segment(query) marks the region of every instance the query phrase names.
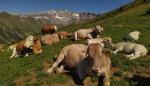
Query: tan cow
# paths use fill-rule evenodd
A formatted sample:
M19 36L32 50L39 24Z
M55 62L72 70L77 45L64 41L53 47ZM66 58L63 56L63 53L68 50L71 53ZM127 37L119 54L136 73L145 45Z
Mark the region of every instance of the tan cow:
M54 43L59 42L59 39L58 34L54 34L50 35L47 35L43 36L41 40L42 40L42 43L46 45L50 45Z
M52 66L52 67L47 70L47 71L50 75L54 70L55 68L57 72L60 73L64 72L64 67L66 66L72 69L76 69L76 71L78 75L80 80L82 81L84 80L86 76L93 74L92 70L93 72L94 70L94 74L97 73L97 75L103 75L105 76L104 81L105 86L109 86L110 81L109 80L109 72L110 72L109 68L111 63L109 58L109 54L107 50L106 50L102 52L102 48L101 48L100 44L95 44L97 45L93 48L92 49L93 45L89 45L89 49L88 46L81 44L72 44L70 45L69 45L63 48L60 53L58 57L57 58L57 59ZM56 69L61 62L63 64L57 69ZM88 50L89 52L86 51ZM96 50L95 48L96 46ZM98 72L97 70L98 68Z
M98 37L99 34L103 32L103 28L100 26L96 26L93 28L85 29L81 29L77 31L76 30L74 34L75 40L84 39L90 39Z

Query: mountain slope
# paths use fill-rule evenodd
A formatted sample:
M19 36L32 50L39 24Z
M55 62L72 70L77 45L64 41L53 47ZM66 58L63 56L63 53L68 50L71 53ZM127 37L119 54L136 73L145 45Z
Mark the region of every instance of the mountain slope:
M0 15L0 32L1 30L0 35L0 43L5 43L9 44L13 42L15 42L21 39L22 39L29 34L34 34L39 32L41 27L42 26L40 21L36 21L36 20L30 17L24 18L16 15L12 15L5 12L1 12Z
M26 58L22 57L10 60L7 58L10 56L11 52L5 51L1 53L0 54L0 85L3 86L49 86L49 85L53 86L54 83L59 83L63 86L63 85L68 79L71 80L73 79L69 76L65 74L55 74L47 75L45 72L50 66L54 60L52 60L56 57L54 56L59 54L60 50L65 46L69 44L76 43L85 43L85 41L77 41L75 42L68 39L64 39L66 40L62 40L58 43L54 44L50 46L44 46L44 50L42 54L40 55L32 55ZM136 30L138 30L142 33L139 40L135 42L138 43L145 45L150 51L150 43L149 39L150 29L150 14L149 16L150 3L146 3L138 5L137 6L124 11L111 17L104 18L103 20L99 20L99 19L91 21L87 23L81 24L74 24L63 28L58 30L65 30L71 32L73 32L81 28L86 28L99 24L104 27L104 31L103 36L108 36L112 37L114 43L120 42L126 36L128 32ZM111 55L112 65L114 67L119 70L113 74L112 73L111 82L111 86L149 86L150 84L150 80L149 78L145 78L142 76L138 76L130 78L128 78L127 74L130 73L134 72L135 69L139 71L139 75L141 71L137 69L141 68L145 69L149 69L150 65L150 57L149 55L142 57L139 58L135 60L130 61L124 58L122 53L117 55ZM145 71L141 73L148 72L145 74L150 75L149 71L143 70ZM92 83L96 83L95 78L92 78Z

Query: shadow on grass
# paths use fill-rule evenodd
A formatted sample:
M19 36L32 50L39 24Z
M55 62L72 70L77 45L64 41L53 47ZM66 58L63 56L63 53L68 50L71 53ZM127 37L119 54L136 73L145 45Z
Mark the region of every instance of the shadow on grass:
M150 86L150 78L147 78L136 75L134 75L133 78L130 79L130 82L131 80L130 84L133 84L131 82L136 82L135 83L135 85L133 86Z

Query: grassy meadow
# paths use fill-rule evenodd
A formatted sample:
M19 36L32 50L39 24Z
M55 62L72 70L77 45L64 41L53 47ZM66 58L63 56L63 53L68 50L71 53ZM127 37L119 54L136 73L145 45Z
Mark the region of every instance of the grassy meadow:
M62 48L67 45L69 44L76 43L85 43L85 41L78 41L74 42L74 41L68 39L64 39L57 43L49 46L44 46L43 49L43 53L39 55L31 55L28 57L21 57L12 59L8 59L11 54L11 52L5 49L5 51L0 53L0 86L50 86L54 84L55 83L64 84L67 80L72 79L71 77L65 74L52 74L50 75L46 74L46 70L50 67L54 60L55 56L57 56ZM69 26L62 28L58 29L61 30L65 30L71 32L73 32L81 28L86 28L91 27L94 25L100 25L104 28L103 37L107 36L112 37L114 43L120 42L124 40L123 39L129 32L137 30L141 32L140 39L135 42L141 44L145 45L150 51L150 13L149 15L148 11L150 8L150 3L146 3L127 10L116 15L102 20L97 19L86 23L80 24L73 24ZM112 67L118 69L111 77L111 86L146 86L150 86L150 82L145 85L139 85L139 81L133 81L126 77L126 73L131 72L135 69L141 68L145 69L150 67L150 57L148 54L147 56L138 58L139 59L129 61L129 60L124 58L123 54L118 54L120 55L111 55L112 65ZM97 82L97 78L91 82ZM148 80L150 81L150 79L150 77Z

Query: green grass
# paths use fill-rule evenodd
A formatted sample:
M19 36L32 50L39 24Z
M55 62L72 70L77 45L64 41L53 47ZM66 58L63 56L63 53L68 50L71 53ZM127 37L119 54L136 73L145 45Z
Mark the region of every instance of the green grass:
M45 85L50 85L54 83L65 83L67 79L70 79L71 77L64 74L56 74L48 75L45 73L44 66L43 62L49 62L47 63L52 64L56 55L58 55L61 49L65 46L69 44L76 43L85 43L85 41L77 41L75 42L68 39L65 39L55 44L48 46L44 46L44 50L42 54L35 56L37 55L31 55L28 57L21 57L9 60L9 56L11 55L11 52L5 51L1 53L0 54L0 86L16 86L15 80L19 79L22 77L25 79L22 81L24 86L40 86L44 84ZM61 30L65 30L71 32L73 32L81 28L86 28L99 24L104 27L104 31L103 36L108 36L112 37L114 43L120 42L130 31L138 30L142 33L139 40L135 42L138 43L145 45L150 51L150 43L149 39L150 29L150 16L148 15L144 15L150 7L150 3L146 3L148 4L143 4L133 8L120 13L112 17L101 20L97 19L83 24L75 24L59 29ZM130 60L124 58L123 54L118 54L120 55L111 55L112 65L113 67L117 67L120 69L117 73L112 76L111 81L112 86L129 86L134 84L130 84L126 78L125 80L124 73L128 71L129 71L134 68L143 67L143 68L150 67L150 56L142 57L139 58L135 60L129 61ZM33 76L35 79L34 81L32 78ZM32 74L32 73L34 69L34 74ZM95 77L93 81L96 81Z

